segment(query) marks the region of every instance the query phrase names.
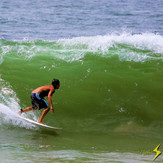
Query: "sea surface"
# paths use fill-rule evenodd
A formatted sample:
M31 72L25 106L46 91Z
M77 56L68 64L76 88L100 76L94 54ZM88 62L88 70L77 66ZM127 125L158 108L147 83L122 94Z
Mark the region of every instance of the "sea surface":
M103 163L104 162L127 163L142 163L151 162L155 156L154 149L159 144L163 145L163 33L163 0L149 0L145 1L141 0L88 0L90 1L82 0L25 0L1 0L0 3L0 162L4 163L8 163L12 162L17 163L27 163L34 162L39 163L64 162L68 163L85 162ZM49 129L40 128L32 124L26 122L17 116L17 112L22 108L31 107L30 95L32 90L40 86L50 84L53 78L59 79L61 84L60 89L57 90L53 96L53 101L55 110L54 114L48 113L44 120L47 125L63 128L62 130L56 131ZM37 121L41 114L41 111L37 110L22 114L22 116ZM163 156L161 155L154 162L163 162ZM163 151L162 145L159 151Z

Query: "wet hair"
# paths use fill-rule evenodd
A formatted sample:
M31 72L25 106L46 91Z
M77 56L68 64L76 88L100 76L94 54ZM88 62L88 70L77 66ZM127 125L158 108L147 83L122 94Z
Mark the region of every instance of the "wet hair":
M60 84L60 81L57 79L53 79L52 82L53 87L56 88L56 86Z

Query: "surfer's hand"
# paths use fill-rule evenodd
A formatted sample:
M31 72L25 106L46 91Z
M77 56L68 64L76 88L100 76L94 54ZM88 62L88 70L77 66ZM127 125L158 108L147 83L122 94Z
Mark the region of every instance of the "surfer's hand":
M54 113L54 108L51 108L51 113Z

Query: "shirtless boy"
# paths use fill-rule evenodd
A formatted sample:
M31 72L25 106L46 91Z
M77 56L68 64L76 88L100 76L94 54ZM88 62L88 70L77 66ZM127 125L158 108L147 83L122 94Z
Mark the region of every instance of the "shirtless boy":
M54 113L54 110L52 102L52 96L56 89L59 89L60 85L60 81L57 79L53 79L52 84L53 85L48 85L39 87L36 89L32 91L31 98L32 107L28 107L24 109L22 109L17 113L21 114L23 112L27 112L33 110L45 108L43 111L41 116L39 120L38 119L38 123L45 124L42 121L46 114L49 112L51 106L51 112ZM47 102L44 98L45 97L47 96L50 106L50 108Z

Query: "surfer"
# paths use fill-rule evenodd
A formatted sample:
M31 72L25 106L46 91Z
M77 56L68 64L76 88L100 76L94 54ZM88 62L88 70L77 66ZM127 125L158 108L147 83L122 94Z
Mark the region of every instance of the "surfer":
M22 114L23 112L27 112L33 110L45 108L43 111L41 116L39 120L38 119L38 123L45 124L42 121L43 119L49 111L51 106L51 112L54 113L54 110L52 102L52 96L56 89L59 89L60 85L60 81L57 79L53 79L51 85L47 85L39 87L36 89L32 91L31 98L32 107L28 107L24 109L22 109L17 113ZM47 96L50 106L50 108L47 102L44 98L45 97Z

